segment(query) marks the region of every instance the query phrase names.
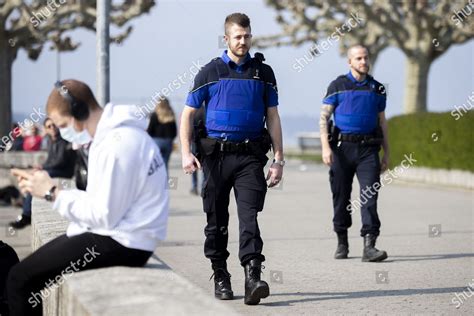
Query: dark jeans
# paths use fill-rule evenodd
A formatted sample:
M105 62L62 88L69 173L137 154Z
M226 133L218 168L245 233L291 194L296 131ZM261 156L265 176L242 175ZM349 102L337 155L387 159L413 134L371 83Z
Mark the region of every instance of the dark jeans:
M377 212L377 206L378 190L373 189L375 183L380 183L380 162L378 153L381 147L377 146L372 146L362 145L358 143L343 142L338 146L332 146L333 154L333 163L329 171L333 202L334 211L333 224L335 233L346 232L352 224L351 211L352 213L351 197L352 185L354 175L357 175L360 187L360 198L352 202L352 204L360 204L362 221L361 236L364 236L369 233L378 236L380 231L381 224Z
M32 197L30 194L26 194L26 195L23 202L23 208L22 215L31 217L32 213ZM65 178L71 178L71 177L70 173L64 172L62 170L52 169L43 169L48 173L51 178L58 178L56 177Z
M202 192L204 212L207 216L207 225L205 229L206 240L204 246L204 255L214 263L224 261L228 258L229 254L227 250L228 238L228 228L229 214L228 209L230 192L233 187L236 201L239 221L239 258L242 265L255 258L264 262L265 258L262 254L263 245L257 220L258 212L262 211L267 188L263 170L264 164L253 155L241 153L220 153L203 157L203 170L206 181Z
M42 295L39 291L55 282L61 283L74 272L105 267L122 266L139 267L145 265L152 252L128 248L123 246L111 238L91 233L85 233L70 238L65 235L59 237L46 244L12 268L8 276L7 289L8 302L11 316L30 315L42 315Z
M164 162L166 167L167 172L168 170L168 163L172 152L173 146L173 139L171 138L165 138L155 137L153 139L159 148Z

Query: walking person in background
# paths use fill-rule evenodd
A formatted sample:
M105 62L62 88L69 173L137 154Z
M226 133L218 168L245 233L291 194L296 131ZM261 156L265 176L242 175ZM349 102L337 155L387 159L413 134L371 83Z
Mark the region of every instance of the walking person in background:
M386 100L386 94L384 86L368 74L370 68L369 53L366 47L359 45L354 45L348 49L348 62L351 70L346 74L338 77L329 85L321 110L320 129L323 162L330 167L329 176L334 209L333 226L337 235L338 243L334 259L343 259L348 258L349 249L348 240L348 230L352 224L351 212L352 214L351 195L353 178L356 174L359 181L361 201L363 196L365 202L361 207L362 227L360 233L364 240L364 248L362 256L362 262L377 262L387 259L387 252L375 248L376 239L379 235L381 223L378 216L377 207L378 189L369 196L364 196L367 190L371 191L380 181L380 173L385 171L388 167L390 154L387 133L388 129L385 116ZM334 112L334 127L332 131L328 131L328 121ZM381 145L384 153L382 160L378 159Z
M173 142L177 135L177 131L175 115L167 98L161 98L150 118L150 122L147 131L148 133L153 139L160 149L160 151L166 166L166 170L168 171L168 164L173 148Z
M50 118L46 118L44 122L44 127L46 132L47 148L48 154L47 159L43 165L34 166L36 170L43 170L47 172L51 178L72 178L74 170L76 156L75 152L72 148L72 144L63 139L60 135L58 129ZM23 204L23 211L16 221L10 223L10 226L16 229L21 229L31 224L31 217L32 211L31 206L32 202L32 198L31 194L26 194Z

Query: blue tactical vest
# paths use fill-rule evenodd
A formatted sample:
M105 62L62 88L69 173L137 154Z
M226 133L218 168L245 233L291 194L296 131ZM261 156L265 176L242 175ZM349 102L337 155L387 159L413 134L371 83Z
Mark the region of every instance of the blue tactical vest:
M272 70L268 65L261 63L264 59L262 54L256 53L254 58L249 58L239 67L240 71L236 71L221 58L216 58L206 65L198 75L195 89L191 91L186 104L197 108L203 100L206 104L206 128L209 136L217 138L227 137L230 141L240 141L246 139L254 139L259 137L264 129L267 106L274 106L278 104L276 92L276 84Z

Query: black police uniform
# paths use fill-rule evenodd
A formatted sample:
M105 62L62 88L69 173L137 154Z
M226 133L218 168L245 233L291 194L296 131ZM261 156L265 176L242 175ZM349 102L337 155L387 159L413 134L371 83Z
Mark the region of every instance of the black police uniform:
M251 58L249 53L241 65L236 65L224 51L222 57L214 59L200 70L195 79L194 85L188 96L186 104L197 109L204 103L206 108L205 134L200 137L200 159L206 179L202 193L204 211L207 215L206 238L204 248L205 256L211 260L214 266L226 260L230 254L227 250L229 213L228 209L230 192L233 187L238 211L240 240L239 245L239 257L242 267L252 259L266 260L262 253L263 244L257 219L259 213L263 208L267 187L263 169L267 161L266 153L269 148L269 142L264 129L266 109L278 105L278 100L275 77L270 66L262 63L262 58Z
M380 230L380 222L377 211L378 190L374 190L374 185L380 181L380 167L379 154L381 139L378 120L379 113L384 111L386 106L386 95L384 86L368 74L364 81L358 82L350 73L340 76L330 84L323 103L334 106L334 122L339 135L334 135L330 143L333 153L333 162L329 171L334 211L333 224L335 233L347 233L347 229L352 225L351 211L352 213L351 196L353 178L356 174L361 188L359 201L362 219L361 237L370 234L378 237ZM352 204L356 204L353 200Z

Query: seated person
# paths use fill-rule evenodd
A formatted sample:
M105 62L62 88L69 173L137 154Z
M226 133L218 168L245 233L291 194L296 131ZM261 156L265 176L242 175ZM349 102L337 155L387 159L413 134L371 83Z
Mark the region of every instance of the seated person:
M48 154L46 162L41 166L36 166L36 169L43 169L53 178L57 177L64 178L72 178L74 171L76 155L72 148L72 144L63 139L59 134L59 131L50 118L45 118L44 125L46 132ZM21 229L31 224L31 204L32 198L30 194L27 194L23 202L23 210L22 215L19 216L16 221L9 223L10 226L16 229Z
M67 233L44 245L11 269L7 282L7 293L10 316L25 315L42 315L42 308L32 295L41 291L50 280L65 278L72 272L115 266L139 267L145 265L157 246L158 241L165 238L168 213L168 195L166 170L159 149L146 132L146 120L140 120L134 114L138 109L134 106L108 104L102 109L87 85L77 80L65 80L56 84L48 99L46 109L48 115L59 129L62 137L71 142L82 144L92 141L89 154L89 171L86 191L75 190L63 190L57 187L46 171L11 170L18 177L21 191L52 202L52 209L70 221Z
M23 140L23 150L31 152L32 151L39 151L41 148L42 138L39 134L39 130L37 126L33 125L30 129L29 131L29 135L25 136Z
M13 141L12 146L10 150L13 151L23 151L23 145L24 139L22 135L22 130L18 124L16 122L12 127L12 135Z

